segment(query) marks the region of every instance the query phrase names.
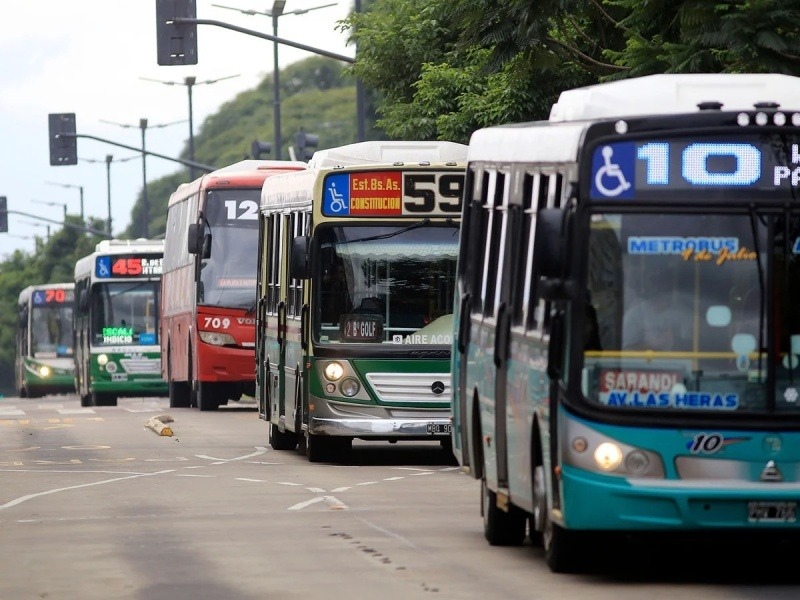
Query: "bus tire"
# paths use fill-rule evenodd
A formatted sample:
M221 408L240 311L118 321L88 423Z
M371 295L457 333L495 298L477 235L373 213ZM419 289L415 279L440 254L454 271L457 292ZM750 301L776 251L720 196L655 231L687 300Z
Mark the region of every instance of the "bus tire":
M190 391L188 382L168 381L169 404L170 408L188 408L190 405Z
M576 573L582 570L582 564L583 556L580 551L582 544L575 533L567 530L555 523L548 516L543 538L545 560L551 571L555 573Z
M543 533L545 529L548 512L547 505L547 495L544 466L540 464L534 468L533 479L533 512L530 517L529 536L534 546L541 546L543 542Z
M213 383L205 382L197 382L196 387L196 403L200 411L209 411L218 410L220 405L219 392L220 392Z
M281 431L277 425L273 423L270 426L269 442L271 447L276 450L294 450L297 445L297 437L294 433L287 431Z
M92 405L97 407L102 406L117 406L117 397L112 394L96 392L92 392L91 397Z
M517 546L522 544L525 538L527 521L525 513L517 507L509 504L507 512L497 507L497 494L489 489L484 476L481 481L481 510L483 517L484 535L491 546Z
M80 396L80 403L82 407L88 407L92 406L92 399L91 395L87 394L83 395L82 393Z
M329 461L336 458L349 451L352 447L352 439L345 437L319 436L306 433L306 456L309 462L315 463L320 462Z

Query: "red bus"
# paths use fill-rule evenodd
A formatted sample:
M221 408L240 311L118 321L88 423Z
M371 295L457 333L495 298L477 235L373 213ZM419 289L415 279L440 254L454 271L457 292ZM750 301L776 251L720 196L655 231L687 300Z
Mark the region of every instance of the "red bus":
M161 313L161 374L169 389L170 407L197 407L202 411L216 410L229 401L255 393L255 349L256 281L260 194L264 180L271 175L306 169L306 163L298 161L245 160L203 175L190 183L181 184L169 199L164 249Z

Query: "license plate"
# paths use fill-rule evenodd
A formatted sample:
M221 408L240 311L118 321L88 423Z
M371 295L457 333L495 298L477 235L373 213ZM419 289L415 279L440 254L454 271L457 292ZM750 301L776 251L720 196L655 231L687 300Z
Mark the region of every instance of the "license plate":
M759 502L755 501L748 503L748 521L761 523L768 522L796 522L796 502Z
M427 423L427 433L432 435L441 434L451 434L452 430L451 424L447 423L444 424L440 423Z

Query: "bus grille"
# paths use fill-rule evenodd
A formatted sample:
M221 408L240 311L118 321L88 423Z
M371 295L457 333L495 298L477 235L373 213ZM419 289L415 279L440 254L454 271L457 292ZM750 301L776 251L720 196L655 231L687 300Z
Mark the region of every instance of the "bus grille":
M442 403L450 401L451 377L450 373L368 373L366 378L380 402ZM441 393L435 393L434 389L442 389Z
M119 362L127 373L132 374L137 374L141 375L146 374L161 374L160 363L160 359L129 359L121 359Z

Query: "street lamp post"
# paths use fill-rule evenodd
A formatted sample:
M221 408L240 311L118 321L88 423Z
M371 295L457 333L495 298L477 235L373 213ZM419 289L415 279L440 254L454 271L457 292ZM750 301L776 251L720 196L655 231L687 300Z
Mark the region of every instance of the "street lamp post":
M281 102L280 92L278 50L279 44L277 40L273 42L273 102L274 108L273 112L274 124L274 144L275 160L281 160L282 141L280 108ZM273 0L273 8L266 12L250 10L244 10L216 4L211 6L233 10L249 15L259 14L271 17L274 37L278 38L278 20L281 16L306 14L311 11L337 5L334 3L327 4L304 9L297 9L293 11L284 12L286 0Z
M59 202L51 201L43 201L32 199L31 202L51 206L62 206L64 213L64 219L66 222L67 216L67 204Z
M140 118L138 127L141 131L141 143L143 184L142 197L142 230L144 238L149 238L149 215L150 209L147 188L146 161L146 131L148 127L148 118ZM125 128L132 128L137 126L100 119L101 122L112 124ZM160 128L184 122L184 120L167 123L154 125L150 125L151 128Z
M193 121L193 87L197 85L212 84L227 79L240 76L237 74L218 78L201 81L197 81L195 76L186 76L183 82L175 81L163 81L163 80L140 77L143 80L161 83L165 85L182 85L187 86L189 123L189 145L190 161L195 162L194 132ZM195 176L195 171L194 167L190 166L190 180L194 180Z
M84 222L84 187L80 185L69 184L56 182L45 182L51 185L54 185L66 188L78 189L80 193L80 213L81 221Z
M110 238L112 235L111 196L111 172L110 168L113 160L113 155L107 154L105 159L107 179L107 226L106 231Z

